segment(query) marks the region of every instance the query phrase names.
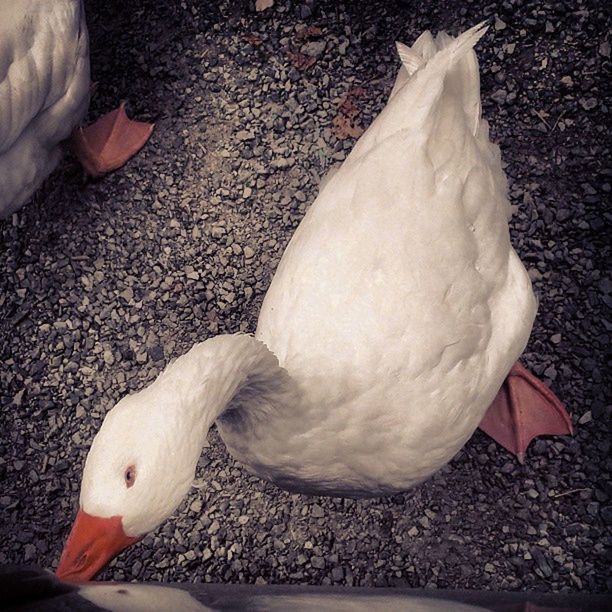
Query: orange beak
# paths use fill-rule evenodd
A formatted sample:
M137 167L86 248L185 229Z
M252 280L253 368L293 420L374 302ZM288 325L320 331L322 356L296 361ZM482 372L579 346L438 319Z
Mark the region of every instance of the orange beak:
M141 539L141 537L132 537L125 534L120 516L105 518L96 517L79 510L69 536L63 550L56 573L61 580L72 582L83 582L91 579L125 548Z

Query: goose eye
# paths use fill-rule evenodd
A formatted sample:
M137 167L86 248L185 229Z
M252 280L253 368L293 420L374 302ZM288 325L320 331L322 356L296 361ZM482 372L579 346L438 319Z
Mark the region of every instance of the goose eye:
M134 465L129 465L126 469L124 476L125 483L128 489L134 485L136 476L136 470Z

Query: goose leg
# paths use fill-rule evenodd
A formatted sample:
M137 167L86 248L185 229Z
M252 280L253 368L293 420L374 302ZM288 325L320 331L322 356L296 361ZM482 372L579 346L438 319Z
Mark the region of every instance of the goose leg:
M108 113L86 128L76 128L72 134L70 141L71 147L88 174L93 177L98 177L119 168L124 164L142 148L150 136L154 126L148 123L130 120L125 113L124 102L116 109Z
M572 426L571 419L562 403L549 388L516 361L499 392L487 411L479 426L483 431L501 445L518 457L519 462L523 463L525 450L533 438L540 435L563 435L572 434Z

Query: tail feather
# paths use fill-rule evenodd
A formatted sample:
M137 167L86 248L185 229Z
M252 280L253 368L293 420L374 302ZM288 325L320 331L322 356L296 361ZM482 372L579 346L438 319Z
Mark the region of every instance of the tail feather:
M398 42L397 47L400 58L409 75L411 75L434 58L436 62L447 63L447 68L452 66L471 50L478 41L488 30L487 22L482 22L454 38L443 32L439 32L435 40L429 31L423 32L411 47Z
M487 31L489 27L485 21L483 21L465 32L456 38L449 47L453 63L458 60L475 46L475 45Z
M466 114L470 119L472 134L476 135L480 121L481 114L480 81L478 63L475 53L470 53L471 49L486 32L489 28L484 21L455 39L449 36L444 32L439 33L437 39L440 49L451 48L451 64L452 70L449 70L447 77L447 86L453 87L462 100L463 107Z
M400 58L409 75L410 76L425 64L423 56L412 48L400 42L396 42L396 47Z
M356 159L366 154L386 138L401 130L412 129L423 135L428 133L432 126L425 128L426 123L435 123L439 131L444 131L453 119L467 125L475 137L481 128L480 85L478 63L472 48L488 29L484 21L455 38L441 32L435 40L429 31L422 33L411 47L398 43L397 48L402 64L387 104L379 116L353 148L350 157ZM456 111L463 112L463 116L452 117L444 112L446 123L440 119L440 104L449 105Z
M392 92L391 97L408 81L410 76L427 66L431 66L431 70L441 70L446 76L447 86L452 87L461 98L466 114L470 119L472 133L475 135L479 126L481 110L478 63L475 54L470 52L479 39L487 32L488 26L485 22L481 22L455 38L444 32L439 32L434 40L429 31L423 32L411 47L397 43L398 54L406 71L401 70Z
M412 50L417 53L426 61L430 60L437 52L438 50L432 35L430 31L424 31L415 41L412 46Z

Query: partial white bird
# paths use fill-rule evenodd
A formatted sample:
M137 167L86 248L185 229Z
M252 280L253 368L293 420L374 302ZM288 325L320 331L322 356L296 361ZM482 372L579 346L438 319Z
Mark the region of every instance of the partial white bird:
M35 0L3 0L0 4L0 218L5 217L20 207L33 193L59 162L62 152L60 143L67 138L84 117L89 103L90 74L89 65L89 46L84 11L79 0L54 0L50 2Z
M1 0L0 5L0 219L6 217L23 205L57 165L62 155L62 142L72 136L72 148L88 173L93 176L99 176L120 167L144 145L154 127L150 124L128 120L122 105L87 128L78 128L88 109L90 86L89 41L82 0Z

